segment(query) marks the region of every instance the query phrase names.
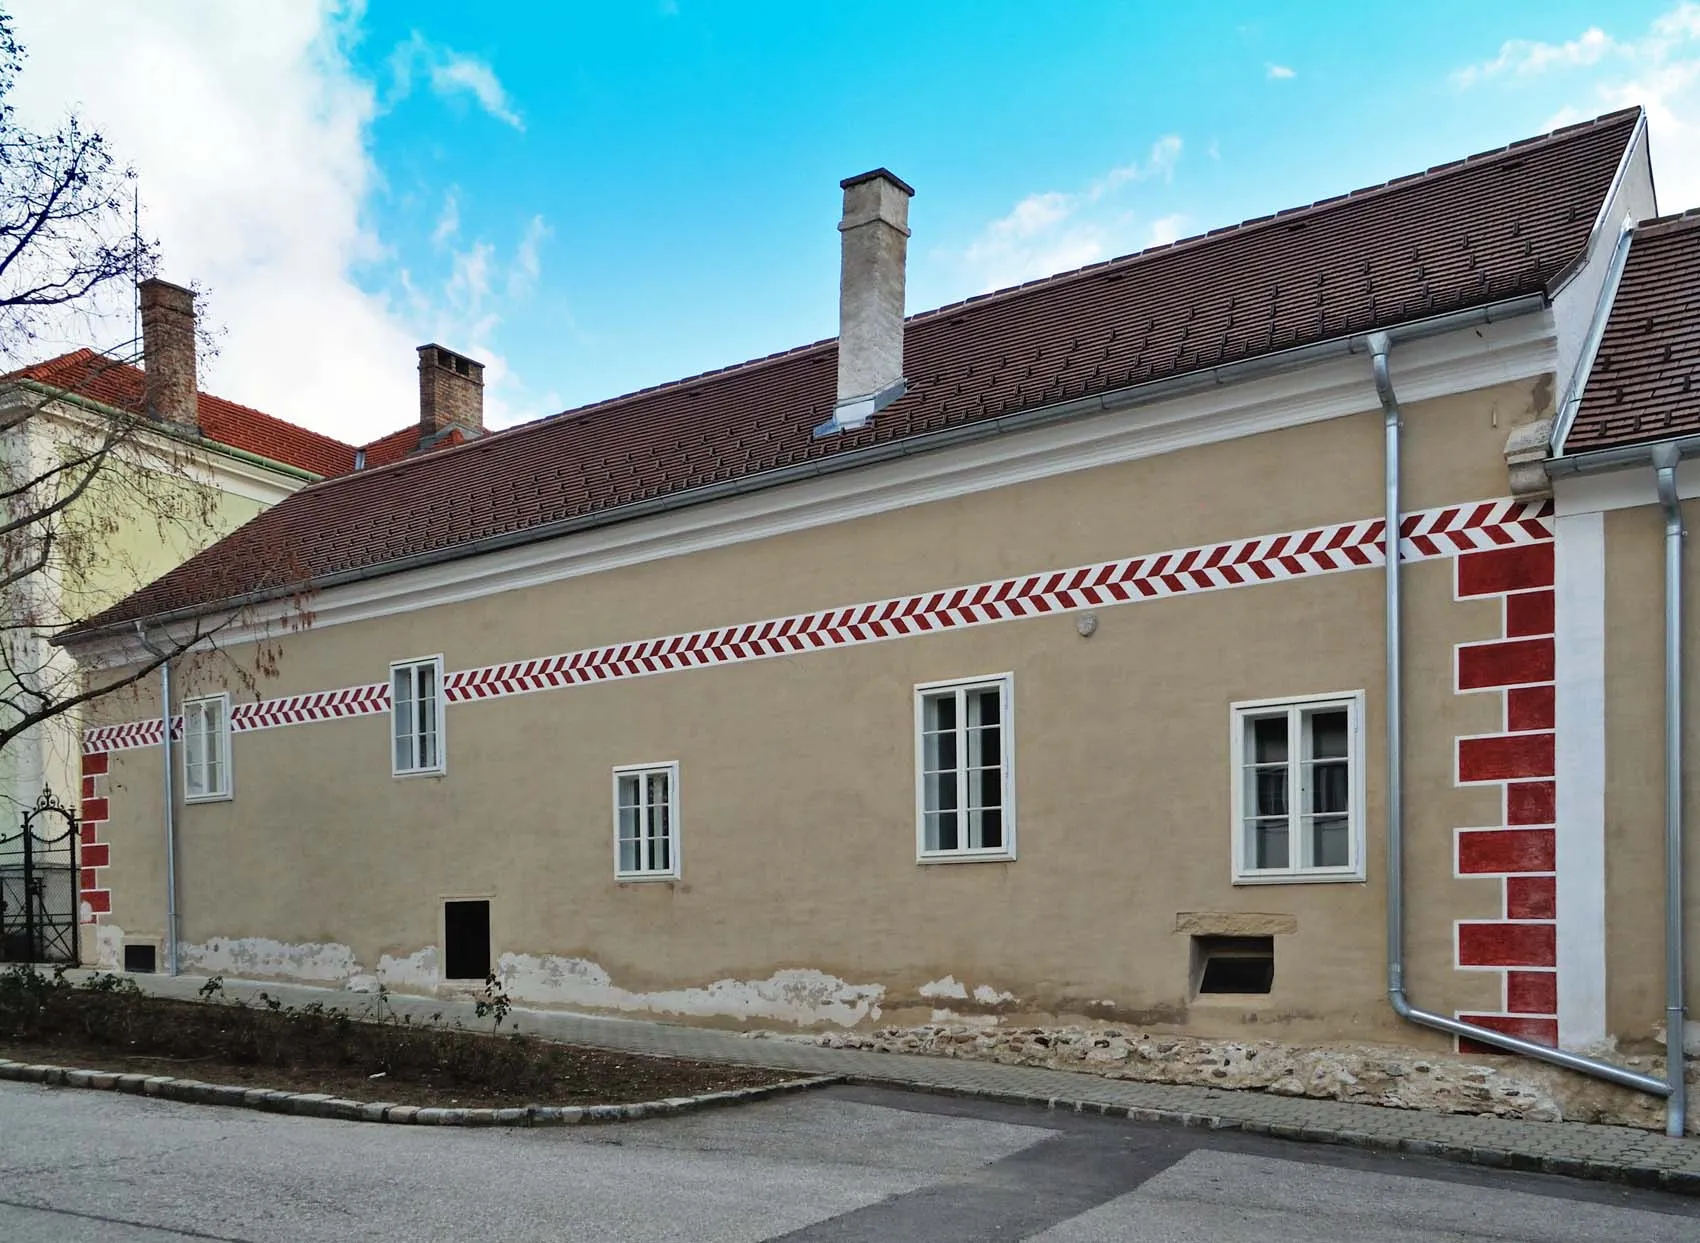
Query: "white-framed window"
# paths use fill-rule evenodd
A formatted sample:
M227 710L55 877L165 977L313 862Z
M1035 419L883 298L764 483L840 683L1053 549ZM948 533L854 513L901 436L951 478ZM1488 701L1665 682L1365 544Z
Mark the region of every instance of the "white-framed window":
M222 694L185 700L182 705L184 797L186 802L214 801L231 798L229 723L229 695Z
M393 663L391 667L393 771L396 776L444 772L443 728L442 656L426 658Z
M679 764L672 761L615 767L613 773L615 868L618 879L632 880L677 878L680 874L679 831Z
M1013 675L1007 673L988 677L919 685L915 688L917 801L917 858L922 862L1012 859L1016 856L1012 725Z
M1279 700L1238 703L1231 706L1233 774L1233 875L1236 882L1360 880L1364 878L1362 691Z

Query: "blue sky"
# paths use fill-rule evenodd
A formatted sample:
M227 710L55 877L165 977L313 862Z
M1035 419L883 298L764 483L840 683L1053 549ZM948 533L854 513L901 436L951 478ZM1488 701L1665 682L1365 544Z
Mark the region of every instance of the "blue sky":
M350 440L378 434L413 416L412 346L432 338L491 362L491 419L510 423L827 336L836 330L838 178L884 163L914 185L909 291L911 311L1373 183L1639 100L1652 108L1656 172L1667 211L1700 203L1700 6L1680 3L1314 4L1279 14L1269 5L792 3L679 0L484 6L426 0L223 7L212 0L90 5L91 0L18 0L19 31L32 48L33 109L77 103L139 168L147 227L165 244L167 276L205 285L207 313L225 328L208 387ZM111 37L90 49L90 25Z

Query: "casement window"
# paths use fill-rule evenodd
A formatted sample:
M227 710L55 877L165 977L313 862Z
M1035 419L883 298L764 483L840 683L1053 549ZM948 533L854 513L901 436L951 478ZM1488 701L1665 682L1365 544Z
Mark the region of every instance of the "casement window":
M1349 694L1235 704L1232 708L1232 746L1234 769L1234 879L1238 882L1356 880L1364 877L1362 745L1362 694Z
M678 796L678 763L670 762L617 767L613 771L613 780L616 876L620 879L634 880L674 878L680 876Z
M186 700L182 703L183 725L184 799L188 802L212 801L231 798L229 726L229 699L227 693L213 696Z
M1007 674L989 678L916 686L917 858L925 862L1015 858L1015 836L1012 760L1012 676Z
M393 771L396 776L444 772L443 743L442 659L441 656L391 664Z

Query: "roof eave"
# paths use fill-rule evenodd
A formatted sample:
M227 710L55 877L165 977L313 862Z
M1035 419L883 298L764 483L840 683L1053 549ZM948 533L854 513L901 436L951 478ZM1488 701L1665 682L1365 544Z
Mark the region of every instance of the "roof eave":
M148 626L168 625L198 617L468 558L750 493L979 440L1273 375L1341 355L1368 354L1371 332L1384 332L1396 342L1406 342L1545 310L1551 303L1543 289L1403 323L1349 334L1191 372L909 438L880 443L813 461L784 467L424 553L328 575L288 587L234 599L211 601L138 618L126 618L91 628L74 626L54 637L52 643L72 649L135 627L137 620Z

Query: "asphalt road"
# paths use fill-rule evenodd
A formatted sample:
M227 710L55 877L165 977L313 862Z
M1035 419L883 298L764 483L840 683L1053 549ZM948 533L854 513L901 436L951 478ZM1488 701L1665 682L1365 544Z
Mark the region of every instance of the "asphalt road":
M836 1088L735 1109L616 1126L522 1129L413 1128L295 1118L84 1091L0 1083L0 1239L8 1243L164 1243L186 1239L252 1242L380 1239L542 1241L900 1241L1036 1239L1049 1243L1350 1241L1511 1240L1691 1243L1700 1238L1700 1201L1548 1177L1501 1173L1412 1158L872 1089Z

